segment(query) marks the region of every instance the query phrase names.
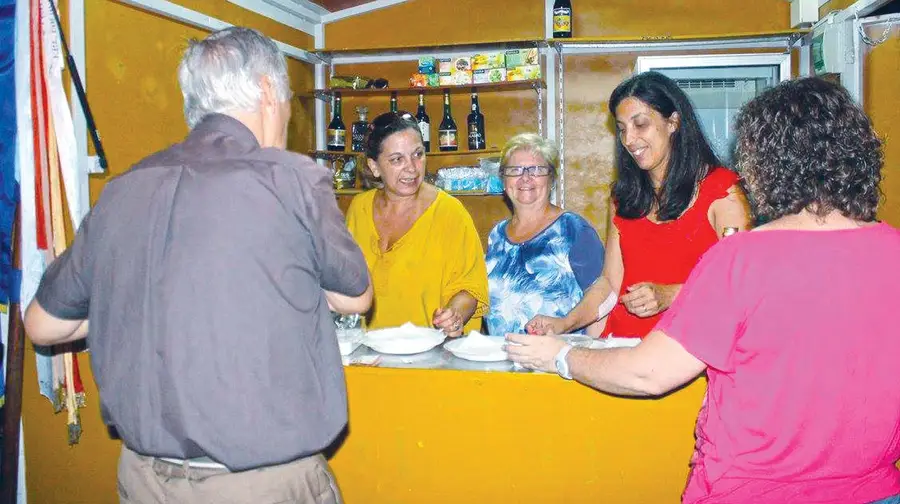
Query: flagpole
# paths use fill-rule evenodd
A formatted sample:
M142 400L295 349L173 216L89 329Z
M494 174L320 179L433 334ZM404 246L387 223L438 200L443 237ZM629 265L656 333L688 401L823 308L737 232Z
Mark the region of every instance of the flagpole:
M2 458L0 462L0 504L16 504L17 498L20 448L19 448L22 402L25 337L19 300L19 292L12 292L18 288L18 282L10 282L10 293L7 354L6 359L6 384L3 426L3 435ZM17 202L12 235L12 253L13 275L17 275L21 268L20 206Z

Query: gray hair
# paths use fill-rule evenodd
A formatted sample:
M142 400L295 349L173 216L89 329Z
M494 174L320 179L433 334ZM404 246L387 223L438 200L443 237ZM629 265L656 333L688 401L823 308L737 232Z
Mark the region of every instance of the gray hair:
M502 165L506 165L513 154L517 151L523 150L542 157L547 164L551 167L551 176L555 179L557 175L557 169L559 158L559 153L558 149L554 143L535 133L520 133L510 138L506 143L501 152L501 159Z
M195 39L190 41L178 69L178 78L184 101L184 113L187 124L191 129L209 114L257 110L262 96L261 78L267 77L281 101L289 100L291 95L285 58L273 41L254 29L242 27L230 27L212 33L201 41Z

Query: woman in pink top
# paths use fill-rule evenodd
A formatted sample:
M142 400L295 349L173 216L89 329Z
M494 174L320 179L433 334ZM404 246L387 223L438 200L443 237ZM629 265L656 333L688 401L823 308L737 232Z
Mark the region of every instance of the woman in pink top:
M698 263L670 309L646 339L635 348L603 350L573 349L556 338L508 334L510 357L527 367L557 372L605 392L640 396L665 394L707 371L708 391L697 422L692 471L683 496L684 503L900 503L900 471L894 466L900 456L900 335L896 326L896 286L900 284L900 230L875 221L883 159L882 148L867 117L843 88L818 78L785 82L746 104L737 121L737 158L756 216L767 223L751 232L734 235L713 246Z

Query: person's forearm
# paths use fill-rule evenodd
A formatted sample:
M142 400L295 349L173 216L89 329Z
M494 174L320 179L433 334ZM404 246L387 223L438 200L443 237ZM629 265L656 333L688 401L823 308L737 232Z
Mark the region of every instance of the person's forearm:
M447 304L447 308L453 308L459 315L463 321L463 324L467 323L474 314L477 307L477 299L467 291L460 291L453 296Z
M631 348L620 348L601 350L592 350L581 348L574 348L568 353L567 360L570 371L574 379L597 390L611 394L627 396L651 396L663 393L657 390L649 374L641 372L641 367L631 358L635 349Z
M88 320L73 320L57 318L46 311L35 298L27 307L24 318L24 324L25 332L35 345L48 346L71 342L86 337L88 328Z
M324 291L326 300L331 311L343 314L364 313L368 311L371 306L373 298L373 288L370 280L365 292L358 296L349 296L326 290Z
M604 277L600 277L594 284L590 286L584 296L580 301L563 319L565 326L565 332L570 332L574 330L578 330L595 322L598 320L598 310L601 304L609 295L613 291L610 282Z

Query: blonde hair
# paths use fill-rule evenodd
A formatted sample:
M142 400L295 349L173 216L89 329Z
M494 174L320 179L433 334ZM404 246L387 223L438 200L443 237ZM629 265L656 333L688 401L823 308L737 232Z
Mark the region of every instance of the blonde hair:
M501 161L502 165L506 165L514 152L523 150L542 157L547 164L551 167L551 176L554 180L557 175L557 168L559 157L559 151L555 144L549 140L535 133L520 133L510 138L506 143L501 152Z

